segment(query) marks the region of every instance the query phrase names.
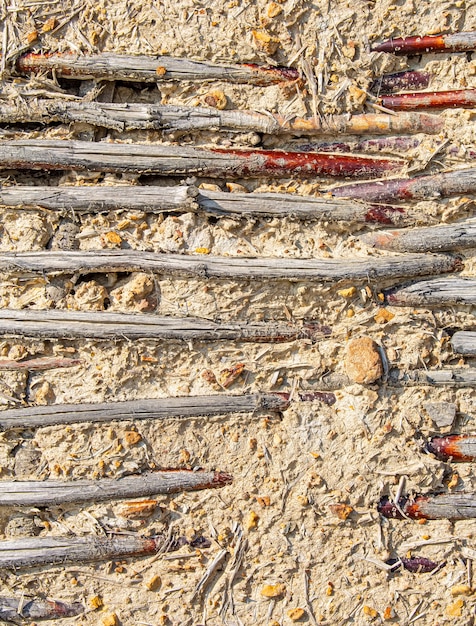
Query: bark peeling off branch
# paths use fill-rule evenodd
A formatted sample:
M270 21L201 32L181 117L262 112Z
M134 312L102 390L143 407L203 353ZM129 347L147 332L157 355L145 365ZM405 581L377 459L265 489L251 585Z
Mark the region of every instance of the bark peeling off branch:
M296 69L288 67L268 67L251 63L236 65L221 65L166 56L122 55L111 53L104 53L93 55L80 55L72 53L40 54L28 53L16 60L15 70L20 73L41 72L52 70L58 75L68 78L142 82L158 82L172 80L206 81L217 80L238 83L247 83L263 86L284 82L299 80L299 74Z
M90 422L95 423L144 419L152 419L156 420L178 418L205 417L235 413L251 413L258 410L279 411L286 409L288 405L288 399L278 394L265 393L263 394L227 395L171 397L155 399L142 399L130 401L107 403L69 404L44 406L6 410L0 412L0 428L3 430L19 428L31 428L55 425Z
M385 114L337 115L320 118L286 118L277 114L266 114L244 110L219 110L211 108L168 105L108 103L43 99L36 99L11 102L0 102L0 123L6 124L33 123L49 124L54 122L69 123L84 123L119 131L142 129L153 129L171 132L178 131L216 130L221 131L252 132L275 135L280 134L291 134L300 136L311 135L415 133L435 134L442 130L444 123L440 117L424 114L413 114L391 115Z
M323 176L350 177L379 177L385 173L404 169L405 162L397 159L338 154L301 152L289 152L277 150L258 150L211 148L150 144L134 144L61 140L16 140L0 143L0 169L87 170L143 174L158 174L167 176L196 175L215 177L229 176L233 177L292 176L304 177Z
M10 623L20 624L24 624L26 620L53 619L58 619L80 615L85 612L85 608L81 603L77 602L69 604L59 601L36 598L30 599L22 597L19 599L2 596L0 598L0 620Z
M0 206L20 208L31 208L40 207L52 210L90 213L99 211L120 210L140 210L155 213L170 211L199 211L216 216L236 215L243 216L272 216L335 222L342 221L401 225L415 222L417 217L405 208L388 205L371 206L359 201L297 196L293 194L267 193L233 193L198 190L192 186L161 187L157 186L101 186L55 187L13 186L0 188Z
M232 482L231 476L222 472L213 472L186 470L159 470L151 472L117 478L93 480L59 481L54 480L40 481L0 481L0 506L56 506L67 503L76 503L92 501L96 502L117 499L146 497L159 494L168 494L186 491L192 491L222 487Z
M221 257L172 254L160 254L137 251L116 250L108 251L69 251L65 252L48 250L40 252L6 253L0 254L0 270L13 273L35 272L58 273L125 271L153 271L159 273L182 275L193 275L205 278L232 279L267 279L335 281L398 279L402 277L422 276L457 271L463 267L459 258L446 255L394 255L390 256L346 259L308 259Z
M283 324L257 323L220 323L201 318L183 317L162 317L151 314L131 314L97 311L82 312L65 310L27 310L0 309L0 336L20 336L54 338L141 339L158 339L182 341L201 340L237 340L261 342L281 342L292 341L300 338L313 339L329 333L317 324L309 323L299 327Z
M432 280L417 282L410 285L393 289L387 293L387 301L391 304L396 306L435 305L476 305L476 279L466 278L447 277Z

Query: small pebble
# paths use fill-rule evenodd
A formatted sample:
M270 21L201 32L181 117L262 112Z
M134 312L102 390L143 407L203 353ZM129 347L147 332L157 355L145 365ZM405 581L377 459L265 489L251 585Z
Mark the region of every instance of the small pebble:
M261 590L261 595L268 598L275 598L284 595L286 588L284 584L280 583L274 585L265 585Z
M378 345L369 337L361 337L352 340L348 343L344 363L346 373L353 382L363 384L373 383L381 377L383 373L383 367L380 353Z
M441 428L451 426L455 420L456 412L456 406L454 403L444 402L425 402L423 407L437 427Z

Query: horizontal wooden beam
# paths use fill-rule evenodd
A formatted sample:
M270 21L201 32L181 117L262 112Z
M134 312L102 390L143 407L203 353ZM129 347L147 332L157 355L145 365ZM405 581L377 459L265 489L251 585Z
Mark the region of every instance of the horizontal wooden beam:
M232 482L232 477L226 473L188 470L160 470L118 478L106 478L95 480L58 481L54 480L40 481L0 481L0 506L56 506L67 503L95 502L126 498L138 498L161 494L168 494L186 491L192 491L222 487Z
M211 148L157 144L94 142L67 140L47 140L25 139L0 142L0 169L71 170L128 173L170 176L196 175L211 177L288 177L311 178L316 176L376 178L390 172L401 171L406 163L402 160L389 158L354 155L302 152L290 152L278 150Z
M386 293L386 299L388 303L397 306L417 306L422 305L426 306L455 305L472 305L476 304L476 279L471 278L453 277L446 277L444 278L436 278L431 280L416 282L406 286L394 288Z
M471 219L451 224L422 228L404 229L374 233L368 233L362 236L361 240L368 245L376 248L398 252L443 252L476 247L476 220Z
M17 253L0 253L0 270L14 274L29 272L60 273L79 273L121 271L150 271L172 275L191 275L204 278L239 279L313 280L325 282L363 280L367 281L439 274L459 270L462 266L460 259L445 255L395 255L346 259L320 259L225 257L200 255L163 254L129 250L73 251L48 251Z
M309 118L287 117L277 114L240 110L220 110L213 108L131 103L86 102L82 100L36 99L29 100L5 101L0 102L0 124L21 124L30 123L50 124L55 122L68 123L84 123L121 132L140 129L152 129L170 132L209 130L231 132L253 132L273 135L288 134L300 136L323 136L339 134L350 134L354 135L402 133L408 134L417 133L436 134L443 129L444 123L442 119L433 115L416 113L397 115L382 114L336 115Z
M190 396L149 399L141 399L119 402L97 403L62 404L13 409L0 412L0 430L31 428L89 422L96 423L115 421L150 419L156 420L203 417L254 412L259 410L278 411L284 410L288 405L288 397L275 393L264 393L262 394L244 394L240 395L218 394L210 396Z
M221 323L201 318L183 317L163 317L152 314L130 314L102 311L91 311L85 312L65 310L0 309L0 336L22 336L48 338L94 338L103 340L108 339L158 339L182 341L201 340L237 340L261 342L284 342L302 338L315 339L329 333L328 327L323 327L316 323L296 325L269 323Z

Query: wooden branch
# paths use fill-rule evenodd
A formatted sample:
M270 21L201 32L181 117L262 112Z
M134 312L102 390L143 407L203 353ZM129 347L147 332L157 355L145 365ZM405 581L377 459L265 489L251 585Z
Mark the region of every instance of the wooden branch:
M38 53L28 53L18 58L15 64L15 70L20 73L35 73L53 70L56 75L67 78L142 82L153 83L172 80L203 81L223 81L235 83L246 83L263 86L284 82L293 82L299 79L299 73L295 68L277 66L270 67L249 63L234 65L221 65L166 56L122 55L107 52L89 56L70 53L42 54Z
M472 219L451 224L424 228L406 229L382 232L369 233L362 236L361 240L368 245L380 249L401 252L441 252L476 247L476 220Z
M455 333L452 337L451 342L453 349L455 352L464 356L476 356L476 332L472 331L460 331Z
M400 498L397 505L386 497L382 498L378 506L379 512L385 517L395 519L404 519L405 516L411 519L421 519L434 520L439 519L458 520L471 519L476 518L476 494L458 492L460 493L437 494L419 495L413 498Z
M157 470L136 475L126 476L119 479L115 478L107 478L95 480L58 481L54 480L40 481L1 481L0 506L57 506L67 503L95 502L118 499L146 497L159 494L168 494L186 491L193 491L226 486L232 482L232 476L223 472L212 472L188 470Z
M417 111L423 109L471 108L476 105L476 89L465 89L463 90L455 90L432 92L417 92L388 95L382 95L379 99L380 104L386 108L398 111Z
M38 537L17 539L0 542L0 568L16 569L43 566L63 565L65 563L75 563L103 561L141 556L153 556L159 552L167 550L167 540L162 537L149 538L130 535L122 538L86 537Z
M286 409L289 404L288 398L279 394L266 393L262 394L224 395L171 397L154 399L141 399L121 402L69 404L62 404L5 410L0 412L0 430L43 427L47 426L89 422L98 423L113 421L148 419L160 420L165 419L207 417L239 413L252 413L259 410L280 411Z
M77 273L120 271L152 271L169 275L195 275L203 278L240 279L318 280L323 282L347 280L351 281L360 280L396 279L407 276L422 276L456 271L462 268L460 259L445 255L399 255L345 259L308 259L225 257L217 257L206 255L161 254L129 250L73 251L48 251L17 253L0 253L0 270L16 274L27 272L58 273Z
M469 31L450 34L423 36L415 36L403 38L395 38L373 45L371 49L373 51L392 53L398 55L419 55L423 53L433 52L437 53L448 52L462 52L466 51L470 52L476 49L476 31Z
M444 461L459 462L472 462L476 460L476 435L472 434L457 434L455 435L449 435L442 437L438 436L431 439L425 446L425 451L435 455L439 459Z
M284 342L299 339L315 339L329 333L329 329L313 323L305 324L299 327L283 324L257 323L220 323L201 318L183 317L162 317L151 314L128 314L103 311L92 311L84 312L65 310L0 309L0 336L21 336L48 338L95 338L103 340L108 339L158 339L182 341L203 340L237 340L261 342Z
M335 187L331 190L332 196L359 199L369 202L386 202L393 203L398 200L428 200L472 193L476 193L476 168L469 168L438 174L408 179L390 179L372 182L351 184Z
M300 219L334 222L340 221L391 224L401 224L414 223L418 217L402 207L395 207L388 205L371 206L358 201L339 200L330 198L319 198L298 196L293 194L261 193L257 194L217 192L198 190L192 186L161 187L157 186L99 186L53 187L16 186L0 188L0 206L26 209L39 207L51 210L87 213L115 210L140 210L155 213L170 211L183 211L202 212L216 216L261 216L292 217Z
M27 621L49 619L58 619L80 615L85 612L85 608L81 603L77 602L70 604L59 601L49 600L44 600L39 598L29 599L22 596L20 599L0 596L0 620L10 623L23 624Z
M150 144L137 144L59 140L32 140L0 142L0 169L89 170L109 172L129 172L139 174L158 174L166 176L195 175L214 177L228 176L233 177L289 176L308 177L318 176L371 177L382 176L385 172L401 170L405 161L395 159L349 155L301 152L287 152L276 150L246 150Z
M359 139L353 139L330 142L308 143L295 146L295 149L302 151L327 152L364 153L393 153L398 152L405 155L411 150L418 147L422 144L422 139L418 137L410 135L399 136L387 136ZM440 145L440 141L435 139L435 144Z
M54 122L69 123L84 123L119 131L125 131L139 129L153 129L171 132L179 131L211 130L241 132L254 132L266 134L320 135L353 134L423 133L434 134L440 132L445 124L442 119L436 116L425 114L412 114L392 115L386 114L338 115L315 118L284 117L278 114L267 114L243 110L220 110L212 108L146 104L133 103L129 104L46 99L18 100L11 102L0 102L0 124L15 124L34 123L49 124Z
M472 305L476 304L476 279L451 277L418 282L402 287L398 287L387 292L386 297L387 303L397 306L410 306L423 305L428 306L439 305Z

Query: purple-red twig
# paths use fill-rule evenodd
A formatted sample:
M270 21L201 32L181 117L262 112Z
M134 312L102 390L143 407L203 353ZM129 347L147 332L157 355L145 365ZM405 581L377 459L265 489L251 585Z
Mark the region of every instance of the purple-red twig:
M386 108L398 111L414 111L422 109L438 109L475 107L476 103L476 89L465 89L461 90L455 90L432 92L417 92L388 95L382 95L379 100L380 104Z
M414 36L403 38L394 38L376 44L371 47L372 51L392 53L398 55L416 55L431 52L461 52L472 51L476 49L476 32L469 31L450 34L443 34L431 36Z
M369 91L378 95L387 94L402 90L402 91L414 89L423 89L427 88L430 82L431 76L428 72L413 70L407 70L399 72L380 76L373 81L369 87Z

